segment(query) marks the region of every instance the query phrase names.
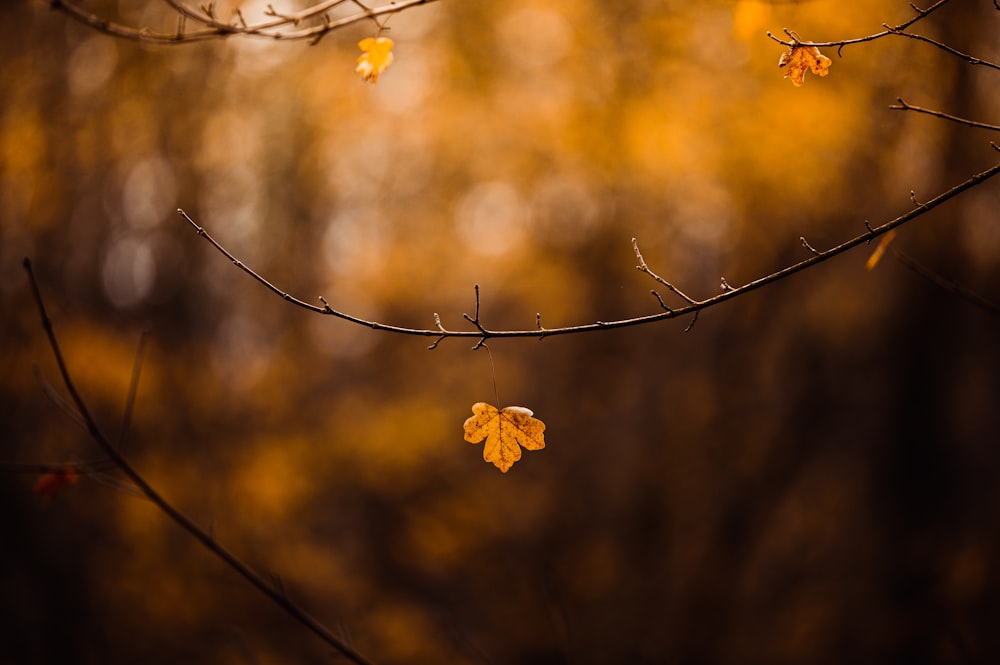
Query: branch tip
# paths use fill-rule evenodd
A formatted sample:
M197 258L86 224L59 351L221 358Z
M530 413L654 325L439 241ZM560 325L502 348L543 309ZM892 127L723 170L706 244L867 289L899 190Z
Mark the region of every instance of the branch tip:
M696 310L693 317L691 321L684 331L686 333L690 331L694 326L698 319L701 310Z
M666 310L667 312L672 313L673 311L665 302L658 292L655 290L651 290L650 293L655 297L662 309Z
M817 250L813 247L810 244L805 238L804 236L800 236L800 241L805 248L815 255L819 257L822 253Z

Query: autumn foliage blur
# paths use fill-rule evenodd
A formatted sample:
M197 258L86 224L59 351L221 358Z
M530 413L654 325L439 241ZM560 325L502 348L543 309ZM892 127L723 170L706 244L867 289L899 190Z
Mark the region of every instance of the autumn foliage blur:
M358 44L378 31L365 21L328 35L317 45L234 38L167 47L114 39L31 0L0 6L0 437L3 462L84 463L100 455L83 429L44 393L58 379L20 264L31 255L69 366L99 422L117 436L139 330L152 330L129 435L129 458L165 496L377 663L618 663L995 662L1000 655L999 534L1000 320L891 260L895 247L984 296L1000 299L1000 186L990 180L904 227L873 271L863 249L704 313L687 334L684 320L588 335L490 342L501 404L524 404L545 422L545 446L502 475L462 438L470 405L495 399L489 357L466 342L396 336L293 309L221 258L175 214L181 206L259 272L302 299L323 295L336 309L397 325L463 327L478 282L485 325L500 328L572 325L659 311L629 243L636 236L651 267L699 298L807 257L800 236L820 250L898 214L997 162L996 133L887 107L899 97L960 116L1000 123L1000 73L914 39L889 38L822 52L835 62L828 75L793 87L775 65L783 49L763 34L786 26L816 42L869 34L914 15L905 1L844 2L519 0L501 3L443 0L394 15L386 26L395 60L372 87L358 77ZM100 476L84 474L46 500L32 491L38 476L2 475L0 663L311 663L330 654L145 502ZM921 33L992 62L1000 61L1000 13L990 1L954 0L919 25ZM89 2L143 24L170 24L162 1ZM260 16L267 2L216 3L216 12Z

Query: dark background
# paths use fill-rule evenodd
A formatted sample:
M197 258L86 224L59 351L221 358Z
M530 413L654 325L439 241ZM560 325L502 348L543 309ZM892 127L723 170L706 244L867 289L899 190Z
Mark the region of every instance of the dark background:
M546 445L501 474L461 437L472 403L495 400L489 357L467 340L430 341L378 332L293 308L232 267L174 213L181 206L251 267L304 300L394 325L463 328L479 283L484 325L499 329L555 327L655 313L654 282L634 269L633 236L653 269L698 299L718 293L722 275L734 287L807 257L798 237L823 250L899 213L996 163L995 133L887 108L897 98L967 118L1000 123L997 70L969 65L931 45L897 37L845 48L828 75L795 88L775 65L783 48L763 35L787 27L814 41L863 37L913 15L904 2L602 2L581 0L480 3L442 0L391 19L396 61L373 88L353 73L358 40L376 31L364 23L329 35L319 45L231 39L179 46L145 46L101 35L38 2L6 3L0 11L0 378L0 459L11 464L99 459L95 444L42 390L59 382L20 261L31 257L73 376L105 432L117 440L139 334L151 330L128 446L128 457L168 499L374 661L388 663L990 663L1000 655L998 496L1000 385L999 318L910 271L890 254L871 272L865 247L706 312L688 333L682 320L595 334L490 342L501 403L527 406L547 424ZM0 662L9 663L327 662L331 652L110 474L88 475L50 501L33 493L34 474L0 475ZM994 301L1000 298L1000 188L991 180L902 228L892 247ZM1000 61L1000 13L989 3L955 0L913 29L992 62ZM175 22L165 3L88 3L88 10L169 31ZM244 17L260 17L264 7L243 2Z

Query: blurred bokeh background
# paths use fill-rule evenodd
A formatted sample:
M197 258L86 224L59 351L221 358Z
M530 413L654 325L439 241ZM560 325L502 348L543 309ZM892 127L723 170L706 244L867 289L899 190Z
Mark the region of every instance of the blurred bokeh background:
M1000 657L1000 320L887 258L869 273L864 248L709 311L686 333L684 320L596 334L490 343L500 400L530 408L547 423L546 445L501 475L461 433L474 401L495 401L489 357L466 340L431 341L382 333L293 308L233 267L175 214L180 206L249 265L292 294L370 319L402 326L461 328L480 284L484 325L501 329L563 326L657 312L652 280L636 271L630 240L636 236L651 268L700 299L807 257L800 235L821 250L913 207L997 162L992 133L886 107L897 99L985 122L1000 122L1000 74L915 40L892 38L845 48L826 77L795 88L776 66L782 48L764 35L788 27L811 41L860 37L913 16L907 2L759 1L440 0L390 19L396 61L374 87L353 73L358 41L376 29L362 22L311 45L236 38L175 46L141 45L103 35L36 1L0 7L0 461L25 463L91 460L100 452L42 389L59 381L20 262L31 256L69 366L102 427L117 439L139 334L151 330L127 451L134 463L173 503L377 663L989 663ZM331 653L145 502L102 476L86 476L50 501L33 493L34 474L0 475L0 663L326 663ZM903 228L892 247L989 298L1000 299L1000 182L987 182ZM914 30L991 61L1000 61L1000 14L989 1L954 0ZM177 14L155 0L86 2L88 11L169 32ZM266 2L216 2L217 15L262 19Z

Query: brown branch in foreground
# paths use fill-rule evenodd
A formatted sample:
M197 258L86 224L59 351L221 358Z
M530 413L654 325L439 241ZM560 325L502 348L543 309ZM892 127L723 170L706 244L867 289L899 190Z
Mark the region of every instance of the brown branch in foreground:
M536 315L536 327L516 330L488 330L481 326L477 317L465 317L476 326L476 330L451 330L444 327L438 314L434 315L435 327L424 329L392 325L366 319L333 309L325 298L320 295L321 306L310 304L283 291L250 268L223 246L181 209L177 211L203 238L240 269L287 302L312 312L335 317L376 330L399 334L437 338L429 348L435 349L444 338L478 338L477 347L492 338L543 338L551 336L593 332L648 324L694 314L773 283L839 255L908 223L969 189L978 185L1000 173L999 163L929 200L915 205L913 209L896 218L874 227L865 221L865 232L825 251L820 251L810 246L811 257L740 286L728 285L723 292L703 300L696 300L677 290L646 267L635 241L633 245L640 261L638 269L648 274L659 283L665 285L689 303L685 306L671 310L660 298L661 311L654 314L612 321L598 321L593 323L555 328L539 327L541 315ZM1000 148L991 143L994 149L1000 152Z
M912 105L906 102L901 98L897 98L898 104L890 105L888 108L895 110L907 110L926 114L961 124L969 127L985 129L995 131L1000 131L1000 125L994 125L971 120L941 112Z
M301 624L350 661L359 665L365 665L370 662L304 610L294 603L277 587L220 544L208 533L199 527L158 493L101 431L72 380L68 367L64 359L32 268L30 259L25 258L24 265L41 319L41 325L47 336L64 384L91 437L105 454L142 495L210 552L243 577L254 587Z
M241 12L236 12L232 22L220 21L215 15L211 4L201 9L195 9L178 0L163 0L178 14L177 29L171 33L156 32L147 27L137 27L123 24L89 12L70 0L49 0L50 7L97 31L119 38L148 43L171 44L189 43L238 35L285 41L306 40L317 42L327 33L362 21L371 20L379 24L378 17L392 15L419 5L429 4L437 0L400 0L369 9L355 0L350 1L363 8L359 11L334 19L329 16L328 11L348 2L348 0L325 0L298 12L278 13L270 5L266 13L269 18L258 23L247 23ZM201 27L188 31L191 22ZM317 23L307 27L299 27L305 22Z

